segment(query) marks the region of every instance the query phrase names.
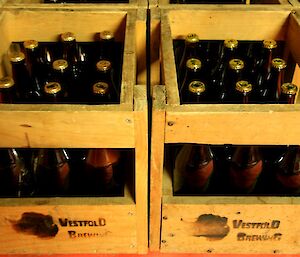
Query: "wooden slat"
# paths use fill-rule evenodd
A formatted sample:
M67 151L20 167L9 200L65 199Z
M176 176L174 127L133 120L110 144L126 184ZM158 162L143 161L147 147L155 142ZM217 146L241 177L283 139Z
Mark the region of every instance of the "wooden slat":
M224 7L236 8L238 6L245 6L243 5L250 6L266 6L263 8L268 8L271 6L286 5L290 5L289 1L285 0L266 0L268 1L263 0L257 1L259 3L253 4L252 5L250 0L246 0L246 4L222 4L222 0L218 5ZM170 0L158 0L159 4L158 2L160 8L169 9L189 9L187 8L194 9L200 9L204 6L214 6L217 4L170 4Z
M136 85L134 89L134 116L135 120L134 124L135 128L135 168L136 172L135 175L135 193L137 222L136 226L137 234L137 241L136 248L138 253L146 253L148 248L148 123L147 112L148 114L147 104L146 87L141 85Z
M167 108L165 138L165 143L185 142L219 144L224 144L226 143L235 144L300 144L300 121L298 118L300 114L300 106L296 105L237 105L187 105Z
M163 167L164 157L164 137L165 115L165 90L163 86L155 86L153 92L152 120L151 139L151 145L150 180L150 246L150 251L158 251L160 247L160 237L161 215L162 186Z

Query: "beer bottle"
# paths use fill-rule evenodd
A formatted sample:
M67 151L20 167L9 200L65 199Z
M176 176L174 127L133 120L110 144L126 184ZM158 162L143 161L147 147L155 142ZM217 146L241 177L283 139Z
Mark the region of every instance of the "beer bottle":
M293 104L295 100L296 95L298 91L298 87L295 85L291 83L283 83L281 87L281 91L280 95L279 100L278 102L282 104Z
M197 34L193 33L190 33L186 36L185 40L185 44L182 56L180 60L178 72L179 82L180 86L182 82L183 82L186 71L186 64L188 59L193 58L201 58L200 50L199 45L199 38Z
M280 91L281 86L284 82L284 74L283 74L286 67L286 62L282 59L278 58L274 58L272 61L272 66L271 71L266 74L264 82L259 88L259 95L261 100L259 101L269 103L274 103L278 99L278 95Z
M111 62L112 66L115 66L115 41L113 32L109 31L103 31L99 33L100 43L100 51L99 55L98 60L107 60Z
M48 82L52 82L54 81L59 83L62 88L63 93L64 91L65 96L69 96L69 92L71 93L73 90L73 88L71 88L70 81L71 81L70 76L69 69L69 65L67 61L63 59L59 59L54 61L52 66L53 68L51 77L48 80ZM70 97L70 101L74 100L72 99L74 98ZM73 96L72 93L71 96Z
M115 149L90 149L87 154L86 160L85 175L87 179L87 191L92 194L100 195L104 195L119 194L120 192L120 185L117 184L114 178L114 173L118 172L120 159L120 152Z
M23 43L25 49L27 64L29 68L29 71L31 79L31 89L29 93L31 95L29 96L32 101L36 101L42 98L43 92L42 93L44 82L44 78L46 74L44 74L44 70L42 68L40 57L39 45L37 41L35 40L28 40Z
M241 80L236 82L235 93L236 99L235 99L237 103L239 103L246 104L251 102L251 98L250 100L252 90L252 86L249 82L244 80Z
M27 196L32 196L34 192L34 180L31 172L26 166L23 158L16 149L12 148L13 149L4 149L0 150L0 196L20 197Z
M64 102L65 96L65 95L61 86L58 82L49 82L45 84L44 89L45 102L50 103L60 103Z
M257 182L258 178L261 173L263 169L263 161L261 156L260 149L256 146L237 146L232 157L230 168L229 176L234 192L239 193L251 193L254 189Z
M71 65L72 65L77 62L78 58L77 53L77 44L75 36L72 32L66 32L61 34L61 39L63 46L63 58L61 58L65 60Z
M236 85L237 82L243 79L244 62L240 59L231 59L229 62L228 71L225 78L225 84L223 88L220 88L220 102L227 103L231 103L234 99L233 95L235 91Z
M268 74L271 70L272 66L272 61L275 57L276 54L275 51L277 48L277 42L274 40L264 40L263 43L263 45L261 57L259 60L259 57L256 64L258 67L256 68L261 69L265 70Z
M18 97L17 98L17 93L14 82L12 78L8 76L7 76L0 79L0 103L15 103Z
M193 145L189 157L188 161L185 167L184 176L185 180L184 187L181 191L186 193L193 194L200 194L206 191L209 186L209 182L213 172L214 168L214 157L209 145L203 144L199 144L197 145Z
M21 52L20 47L18 44L11 44L9 51L10 60L12 67L12 76L15 83L16 88L20 95L20 100L21 102L25 102L28 100L29 94L31 87L31 82L29 73L26 64L25 60L25 56L23 52Z
M44 196L64 195L68 193L69 187L69 179L70 173L69 160L69 156L66 149L39 149L37 153L33 159L33 169L36 179L37 195Z
M116 88L113 77L113 71L112 66L110 61L106 60L101 60L97 62L96 66L97 70L95 76L94 83L92 87L92 94L93 102L104 103L118 103L119 101L119 94Z

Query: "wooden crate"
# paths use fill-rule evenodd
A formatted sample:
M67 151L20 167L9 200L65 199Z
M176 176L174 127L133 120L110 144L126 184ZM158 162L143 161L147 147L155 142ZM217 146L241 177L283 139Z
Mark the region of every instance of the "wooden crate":
M17 253L49 254L54 253L145 253L148 247L147 198L148 157L147 140L147 105L145 85L136 85L136 60L140 45L137 41L138 34L144 32L139 25L139 14L137 10L106 10L58 9L5 8L1 11L0 28L1 39L0 44L1 62L0 77L8 73L6 53L11 42L29 39L35 39L39 41L56 41L57 35L64 31L72 31L77 35L78 41L93 41L94 33L107 29L114 32L117 40L124 40L124 49L120 104L100 105L14 104L1 104L0 109L0 131L1 138L0 147L51 148L130 148L135 149L135 164L134 168L135 184L130 188L126 185L124 197L94 197L74 198L62 197L56 198L0 199L0 254ZM13 222L20 219L22 214L28 212L32 212L51 216L58 229L56 236L49 239L20 233L13 229ZM98 226L82 226L74 227L72 221L89 221L103 224ZM60 222L66 219L70 220L72 225L65 226ZM77 233L75 238L71 236L69 230Z
M175 10L165 9L161 11L161 30L162 86L154 86L152 112L150 200L150 249L165 252L228 253L299 253L300 243L298 233L300 228L299 220L295 218L300 207L298 198L290 197L187 197L173 196L171 172L164 159L164 149L166 143L185 143L274 145L300 144L300 111L299 96L295 105L269 104L260 105L256 104L245 105L235 104L228 105L216 104L206 104L180 105L173 49L172 39L182 39L190 31L198 34L205 40L221 40L227 38L236 38L240 40L261 40L268 38L287 41L286 55L289 51L297 63L293 78L295 84L300 85L300 29L299 14L287 8L277 8L273 7L267 10L258 6L241 6L233 9L215 6L210 8L206 7L201 10ZM210 241L203 237L195 237L194 233L197 228L197 218L205 213L227 218L230 231L228 235L221 240ZM246 222L271 222L276 219L280 221L279 229L269 230L237 229L233 227L233 220L242 220ZM243 232L250 234L282 234L281 240L253 241L237 241L237 234ZM243 129L247 129L247 135L242 133Z
M175 8L173 7L181 8L185 8L190 6L190 7L194 9L197 8L197 9L204 5L208 5L206 4L170 4L170 0L156 0L158 5L162 8ZM293 1L298 1L296 0L257 0L257 3L253 4L256 5L290 5L290 2ZM251 2L251 0L246 0L245 3L247 5L253 5ZM240 5L242 4L222 4L225 5L229 5L233 6ZM221 0L219 0L220 2L221 5Z

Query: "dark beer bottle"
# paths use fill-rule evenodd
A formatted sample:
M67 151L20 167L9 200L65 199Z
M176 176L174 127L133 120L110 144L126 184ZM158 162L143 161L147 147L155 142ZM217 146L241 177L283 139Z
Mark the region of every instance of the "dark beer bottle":
M48 80L50 83L50 81L53 82L54 81L59 83L62 88L63 93L64 91L65 96L69 96L69 92L72 92L73 88L71 88L70 81L71 81L70 76L69 69L69 65L67 61L63 59L59 59L54 61L52 66L53 68L51 76ZM70 96L70 101L74 100L71 97Z
M39 149L36 155L33 159L33 169L36 179L37 195L44 196L64 195L68 193L69 187L69 178L70 174L69 159L69 155L65 149Z
M100 51L99 55L98 60L107 60L111 62L112 66L116 65L115 64L115 41L113 32L109 31L103 31L99 33L100 43Z
M200 50L199 45L199 39L198 35L194 33L191 33L187 35L185 39L185 44L182 56L179 63L178 72L179 83L180 85L183 81L185 76L186 70L186 64L188 59L193 58L201 58Z
M78 61L77 50L77 44L75 36L72 32L66 32L61 34L61 39L63 46L63 59L67 61L68 61L69 64L72 65Z
M50 103L60 103L64 102L65 98L65 95L61 86L58 82L49 82L45 84L44 88L44 92L45 102Z
M90 149L87 154L86 161L85 175L87 179L87 191L92 194L99 195L104 195L119 194L120 189L114 178L114 173L118 173L120 158L120 152L115 149Z
M263 43L262 51L261 55L256 59L258 59L256 63L257 67L255 68L260 69L263 74L263 70L267 73L269 73L271 71L272 65L272 61L275 57L276 54L275 51L277 48L277 42L274 40L264 40Z
M237 103L240 103L245 104L250 103L252 99L251 98L252 86L248 81L244 80L241 80L236 82L235 93L235 99Z
M11 77L7 76L0 79L0 103L15 103L18 97L17 98L17 93L13 79Z
M95 76L94 83L92 86L92 97L96 102L103 103L118 103L119 101L119 94L117 90L114 82L112 65L110 61L106 60L102 60L97 62L96 67L97 70Z
M29 98L33 101L37 101L41 99L43 94L42 89L43 91L44 80L45 74L41 64L39 46L38 42L35 40L28 40L23 43L25 49L27 64L28 66L31 79L31 89L29 93Z
M280 95L279 100L278 102L282 104L293 104L295 100L296 95L298 91L298 87L295 85L291 83L283 83L281 87L281 91Z
M15 83L16 88L20 95L20 102L24 102L28 101L29 94L31 87L31 82L29 73L26 64L25 60L25 56L23 52L21 52L20 47L18 44L12 44L9 51L11 66L12 64L12 76Z
M208 189L210 180L214 169L214 157L209 145L201 144L193 145L189 157L188 161L185 167L184 176L185 180L184 185L184 189L180 191L190 194L199 194L203 193Z
M12 149L3 150L5 149L0 150L0 196L20 197L27 196L32 196L34 192L34 181L33 176L30 170L26 167L24 159L16 149L12 148Z

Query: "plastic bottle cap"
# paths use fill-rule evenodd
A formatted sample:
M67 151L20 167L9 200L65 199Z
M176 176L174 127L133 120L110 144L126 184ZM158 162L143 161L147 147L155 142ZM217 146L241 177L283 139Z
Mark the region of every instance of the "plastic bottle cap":
M188 59L186 63L186 67L193 70L196 70L201 68L202 64L200 60L195 58L192 58Z
M252 91L252 83L251 85L248 81L242 80L240 82L239 80L236 84L236 90L242 93L247 93Z
M71 32L64 32L66 33L62 33L61 36L62 41L68 42L76 40L75 39L75 35Z
M272 59L272 65L275 69L280 70L284 69L284 67L285 69L287 65L286 63L283 59L279 58L276 58Z
M238 47L238 40L234 39L228 39L224 40L224 46L227 48L233 49Z
M68 66L68 62L66 60L62 59L57 59L59 60L55 60L53 63L53 69L61 71L66 69Z
M185 40L186 42L191 43L195 43L199 42L199 38L197 34L193 33L189 33L186 37Z
M24 48L29 49L34 49L38 47L38 41L34 40L25 40L23 44Z
M107 60L100 60L102 61L98 61L96 65L96 66L98 70L103 72L106 71L110 70L111 68L111 62Z
M93 85L93 93L96 94L105 95L107 92L109 87L108 83L104 82L100 81L102 82L98 82Z
M46 84L45 83L44 89L45 93L50 94L55 94L61 91L61 85L57 82L50 82Z
M14 86L14 81L11 77L7 76L0 79L0 88L2 89L9 88L13 86Z
M274 40L264 40L263 43L263 47L267 49L273 49L277 47L277 42Z
M292 95L296 95L297 91L298 91L298 87L295 85L291 83L284 83L283 85L282 83L281 89L282 93Z
M109 31L103 31L101 32L100 33L100 39L103 40L110 40L114 39L114 35L113 32Z
M244 62L240 59L232 59L229 61L229 65L231 69L236 70L240 70L244 68Z
M15 53L12 53L10 56L11 63L12 62L19 62L24 60L25 58L25 56L23 52L19 52Z
M206 90L205 85L203 82L199 81L192 81L189 85L188 87L189 91L195 94L200 94L204 92Z

